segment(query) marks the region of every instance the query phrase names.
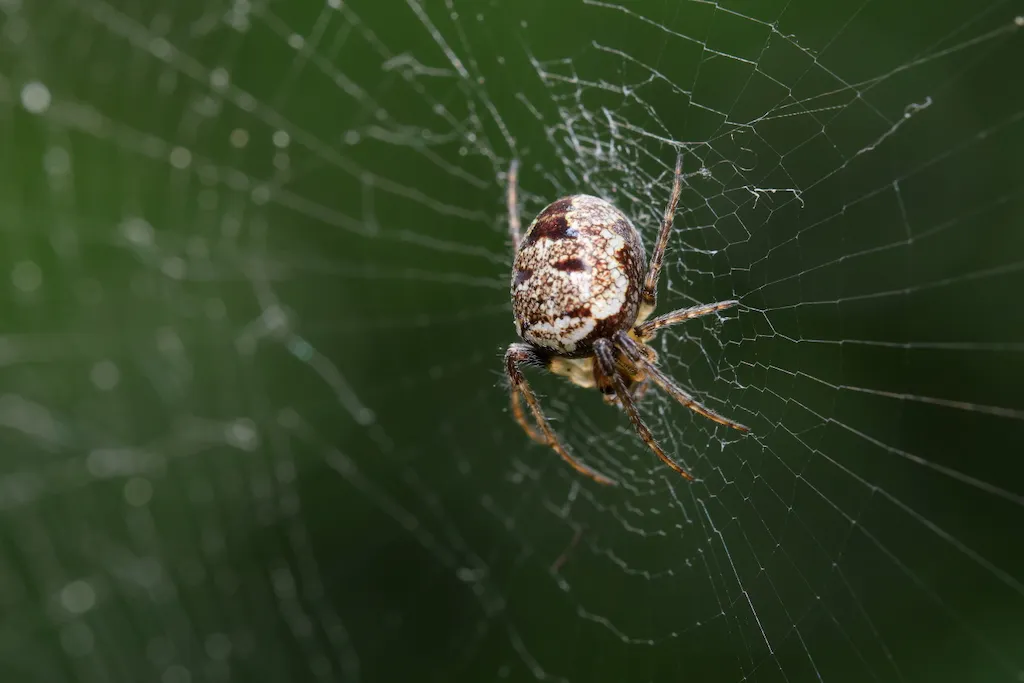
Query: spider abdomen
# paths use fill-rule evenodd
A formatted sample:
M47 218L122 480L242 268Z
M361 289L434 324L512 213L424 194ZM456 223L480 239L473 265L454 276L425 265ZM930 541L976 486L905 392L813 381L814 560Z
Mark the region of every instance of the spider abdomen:
M646 269L646 257L638 232L626 216L606 200L587 195L574 195L557 200L544 209L529 227L515 257L512 274L511 293L517 334L526 341L565 357L582 357L590 354L595 340L631 327L637 319L643 277Z

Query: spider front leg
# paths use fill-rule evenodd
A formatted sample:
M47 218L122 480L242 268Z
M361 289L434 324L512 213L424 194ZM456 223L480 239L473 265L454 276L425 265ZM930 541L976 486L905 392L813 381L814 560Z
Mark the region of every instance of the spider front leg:
M638 435L647 445L665 464L685 478L692 481L694 477L684 468L673 461L662 449L642 419L631 394L626 386L615 360L615 347L609 339L599 339L594 344L594 350L597 361L597 367L604 381L610 381L620 402L630 419Z
M662 328L670 326L698 317L717 312L737 305L741 302L735 300L728 300L711 304L701 305L674 311L662 315L636 326L635 331L638 337L645 342L653 338L656 331Z
M680 387L648 358L641 344L635 341L624 332L619 331L615 336L616 346L632 361L645 371L652 381L669 394L680 403L697 413L720 424L745 432L749 431L748 427L733 421L706 407Z
M531 438L552 448L560 457L577 471L602 484L615 485L615 481L582 463L569 454L551 428L537 398L520 369L521 364L538 364L541 360L528 344L512 343L505 354L505 367L512 394L512 408L517 420ZM539 434L528 425L519 402L520 392L540 429Z
M651 383L647 378L638 381L634 380L630 385L627 385L627 389L635 403L640 403L650 389ZM604 394L603 397L606 403L621 408L621 403L615 393L610 394Z
M677 159L674 171L674 179L669 201L666 207L658 237L651 255L648 271L643 285L641 317L646 317L656 307L656 298L660 271L662 267L675 212L680 198L682 177L682 155L680 154Z
M650 389L650 382L643 370L633 363L623 354L617 354L616 363L619 373L623 378L627 392L631 395L634 403L639 403ZM610 382L604 385L603 397L606 403L622 408L623 407L613 387ZM644 348L652 361L657 361L657 355L653 349L645 345Z
M513 159L511 163L507 176L507 187L506 196L508 215L508 220L509 230L513 245L513 254L517 253L521 239L521 228L517 202L518 180L518 169L519 163L517 159Z

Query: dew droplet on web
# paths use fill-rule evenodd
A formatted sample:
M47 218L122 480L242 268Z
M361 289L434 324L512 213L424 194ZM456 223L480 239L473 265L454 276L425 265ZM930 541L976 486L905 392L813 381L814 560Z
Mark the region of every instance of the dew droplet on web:
M11 280L15 288L23 292L28 293L34 292L41 287L43 280L43 273L39 266L33 261L23 261L15 264L11 272Z
M230 133L230 141L233 146L240 149L246 147L249 141L249 133L245 129L237 128Z
M230 83L230 76L228 71L222 67L217 67L210 71L210 83L213 88L217 90L222 90L228 87Z
M47 151L43 158L43 166L49 176L61 176L70 173L71 169L71 163L70 156L65 148L58 146L54 146Z
M60 592L60 601L62 606L69 612L73 614L82 614L91 609L95 605L96 595L94 588L90 583L84 580L76 580L67 584Z
M48 110L51 104L51 94L47 86L35 80L24 85L21 91L21 101L24 108L29 112L35 114L43 114Z
M131 243L137 246L151 246L154 241L154 227L144 219L136 217L132 217L124 221L120 227L121 234Z
M149 503L152 497L153 489L151 482L147 479L142 477L133 477L126 482L123 491L124 498L127 503L135 507L142 507Z
M263 185L257 186L259 187L254 188L251 194L251 198L254 204L259 205L266 204L270 198L270 189Z
M182 170L188 168L192 161L192 153L187 149L179 146L173 148L169 156L169 160L172 166Z
M185 348L180 336L174 328L168 327L163 327L156 331L155 339L157 348L162 354L169 356L175 356L183 353Z
M177 256L173 256L164 259L161 265L161 271L170 278L177 280L181 280L185 278L187 269L187 264L183 259Z
M254 423L246 417L235 421L228 426L226 430L226 438L229 444L246 451L253 451L259 446L259 436Z
M272 136L272 141L275 146L282 149L287 147L290 143L290 137L289 133L283 130L276 130Z
M103 391L109 391L115 388L118 384L120 380L120 371L117 365L113 361L104 359L95 363L90 372L90 378L93 384L99 389Z
M149 42L149 49L152 55L162 60L168 59L172 54L172 49L170 43L166 40L162 38L156 38Z

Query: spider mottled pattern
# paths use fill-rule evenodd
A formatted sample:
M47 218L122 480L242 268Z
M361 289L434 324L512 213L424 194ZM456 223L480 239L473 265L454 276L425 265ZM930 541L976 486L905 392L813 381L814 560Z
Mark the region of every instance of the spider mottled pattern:
M676 162L672 189L649 265L637 230L623 213L603 199L583 194L560 198L541 211L522 237L517 206L518 163L513 161L508 174L507 200L510 231L515 252L511 291L516 330L522 341L510 345L504 357L514 418L533 441L549 446L573 468L602 484L617 483L574 458L557 438L520 368L525 364L541 367L582 387L599 389L608 403L618 405L627 413L638 435L664 463L690 481L694 477L665 453L642 419L635 404L653 383L690 409L718 423L745 432L749 429L702 405L659 368L655 351L648 344L660 329L738 305L738 301L730 300L673 311L652 319L659 277L681 189L681 155ZM524 400L536 424L529 423L520 399Z

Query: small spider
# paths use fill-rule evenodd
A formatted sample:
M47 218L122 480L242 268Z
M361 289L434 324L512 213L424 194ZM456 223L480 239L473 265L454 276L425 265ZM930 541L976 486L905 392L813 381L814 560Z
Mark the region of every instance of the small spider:
M681 155L675 166L673 186L649 267L639 234L628 218L606 200L582 194L562 198L545 207L521 237L517 203L518 162L512 161L508 176L507 200L510 231L515 252L511 284L511 292L516 331L524 343L512 343L504 354L514 417L530 438L555 450L561 458L578 471L604 485L616 482L572 457L554 433L521 370L522 365L540 366L584 388L598 388L608 403L622 406L639 436L662 461L689 481L694 477L665 454L641 418L636 406L651 381L686 407L718 423L746 432L748 428L703 406L657 366L657 354L648 344L660 328L733 307L740 302L729 300L674 311L648 320L655 308L658 280L681 189ZM523 396L539 430L528 422L519 397Z

